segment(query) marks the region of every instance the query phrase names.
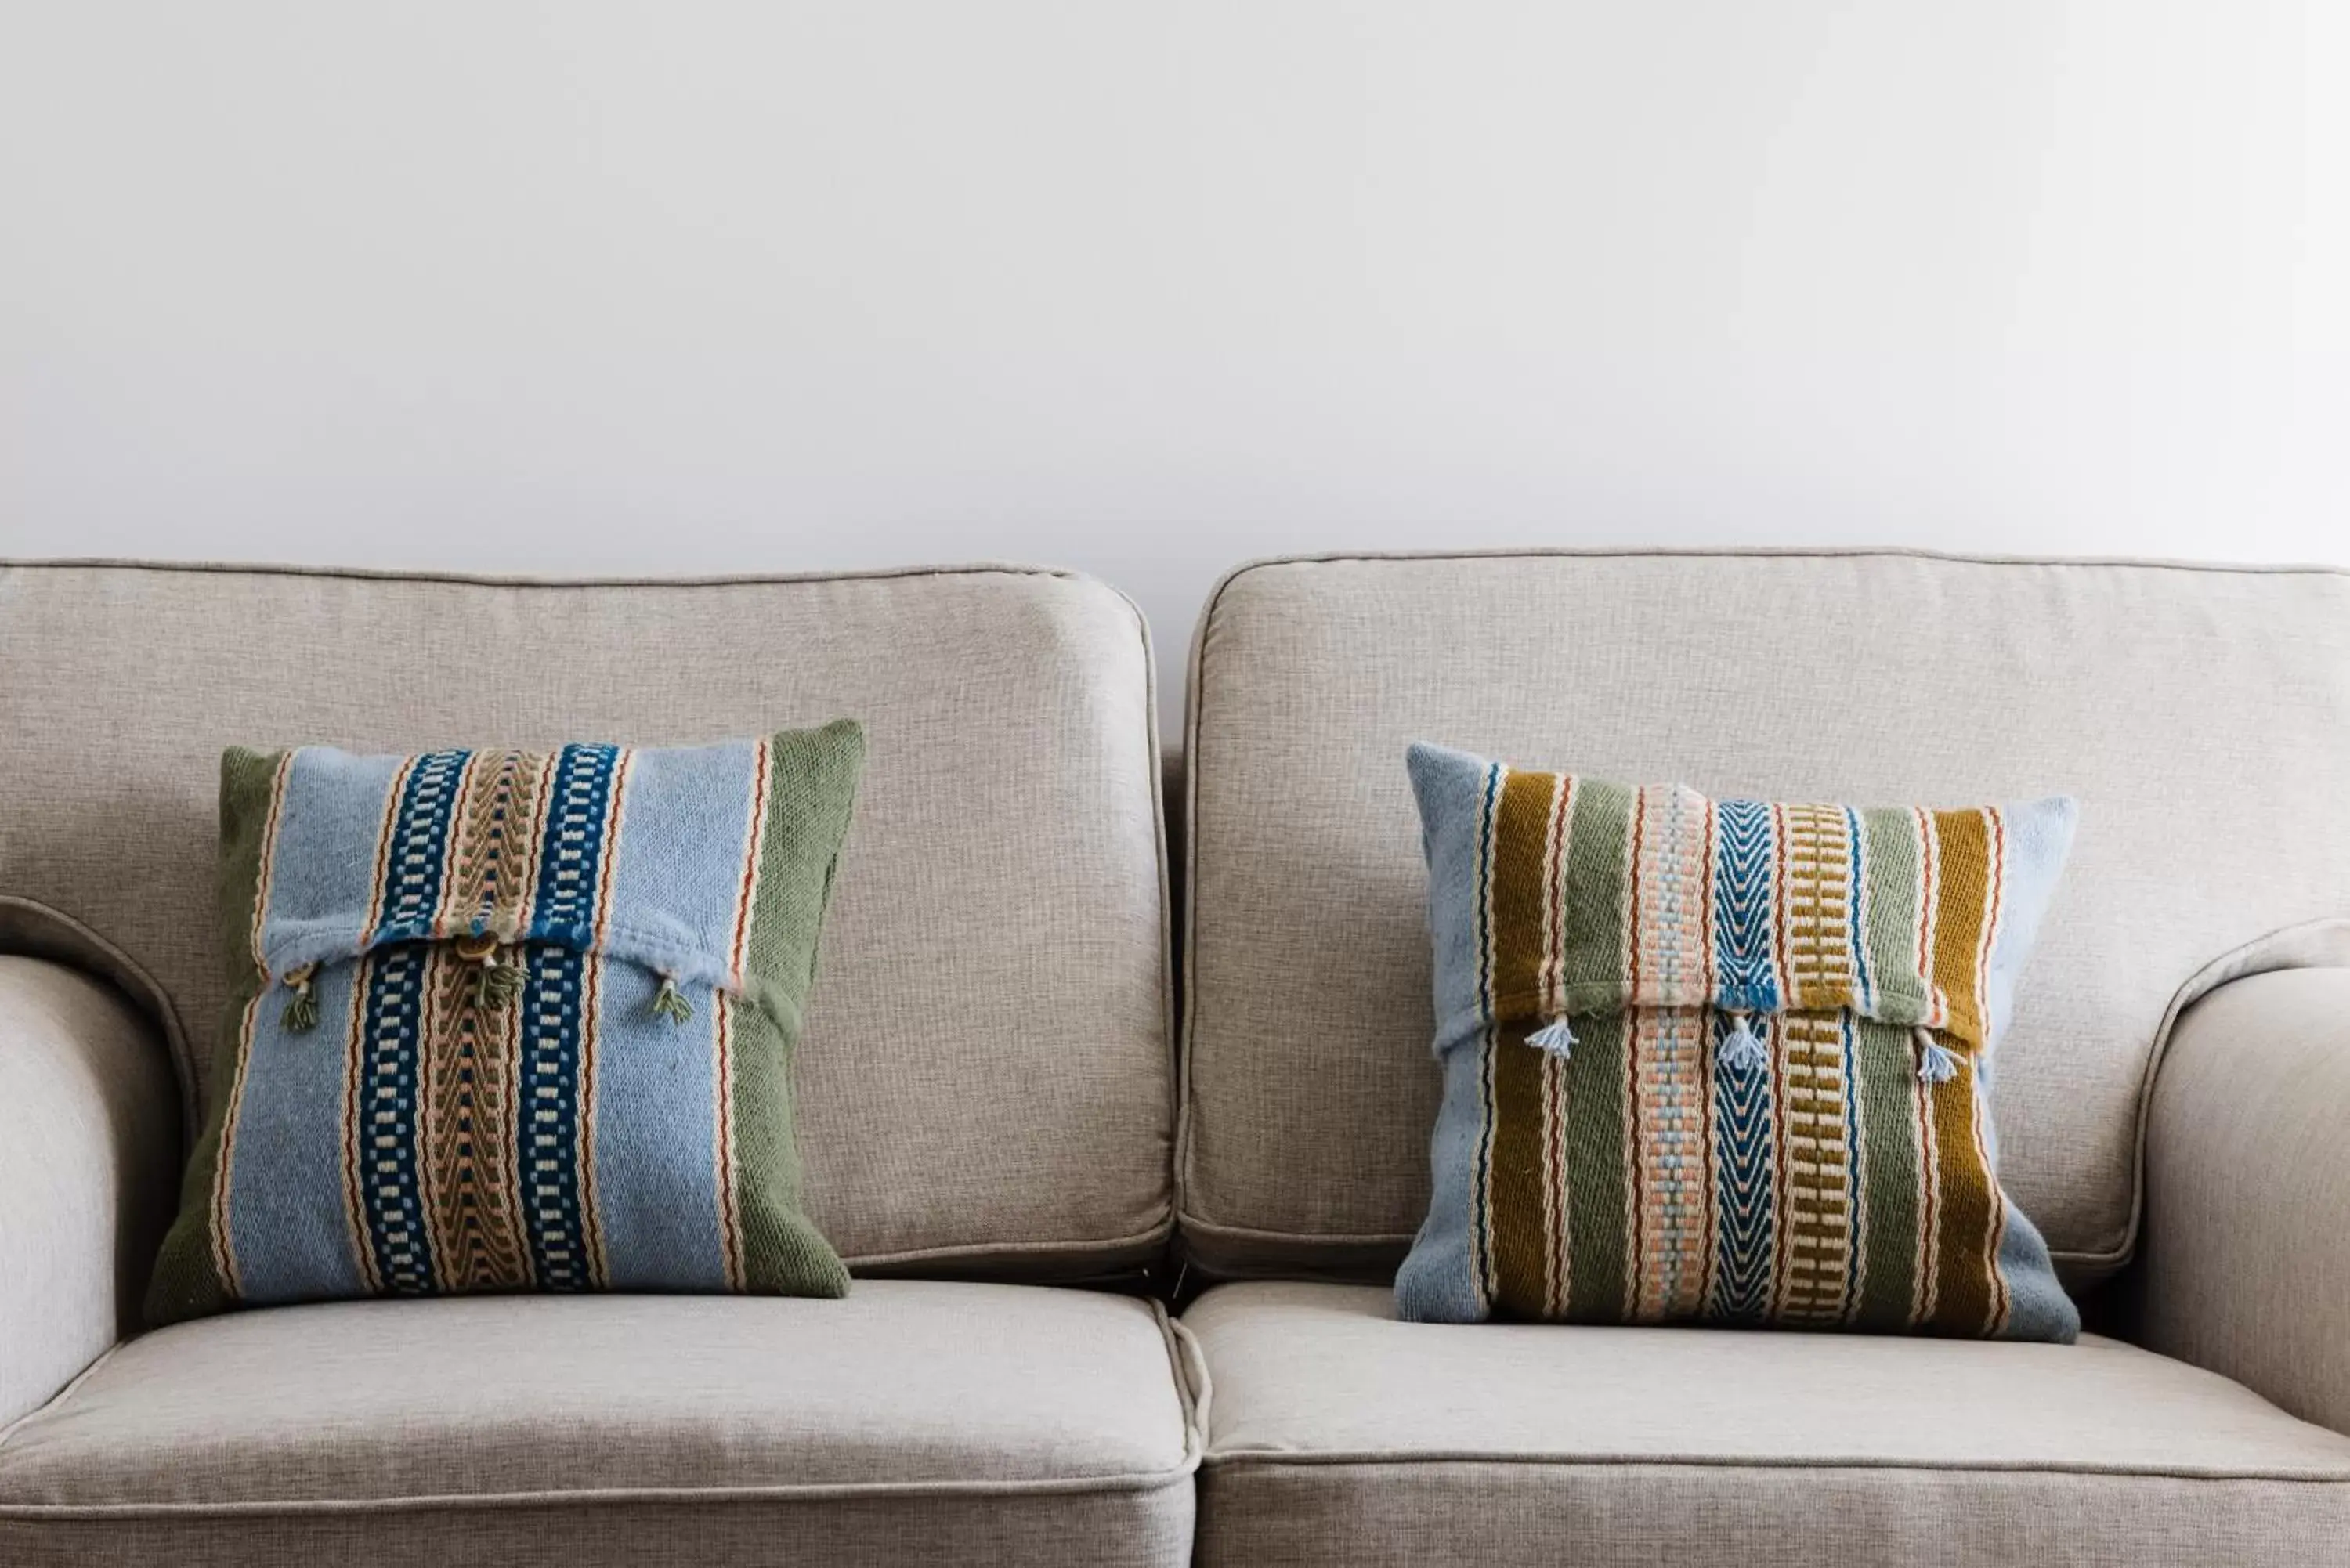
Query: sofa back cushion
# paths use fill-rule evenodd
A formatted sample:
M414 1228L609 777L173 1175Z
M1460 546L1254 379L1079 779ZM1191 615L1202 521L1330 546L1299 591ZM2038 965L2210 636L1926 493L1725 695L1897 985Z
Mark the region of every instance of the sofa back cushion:
M809 1216L854 1266L1047 1276L1104 1272L1151 1256L1169 1226L1171 1100L1165 1022L1167 965L1149 657L1139 617L1115 591L1064 574L987 569L706 582L533 583L342 573L25 564L0 572L0 893L38 901L91 928L152 976L173 1012L192 1106L216 1044L225 984L215 912L219 757L224 747L326 743L374 753L470 745L542 749L586 736L650 745L705 742L855 717L868 734L865 782L839 872L795 1070Z
M1961 560L1888 553L1804 554L1546 554L1283 561L1236 572L1211 599L1194 648L1190 732L1187 1085L1178 1176L1188 1249L1211 1272L1390 1272L1428 1207L1429 1145L1441 1084L1433 1056L1426 878L1404 755L1418 740L1528 763L1745 796L1960 804L2065 793L2080 800L2079 836L2020 988L1994 1089L2002 1185L2041 1225L2066 1278L2081 1285L2125 1262L2137 1221L2137 1144L2143 1089L2173 1002L2239 967L2259 967L2268 934L2350 908L2350 574Z

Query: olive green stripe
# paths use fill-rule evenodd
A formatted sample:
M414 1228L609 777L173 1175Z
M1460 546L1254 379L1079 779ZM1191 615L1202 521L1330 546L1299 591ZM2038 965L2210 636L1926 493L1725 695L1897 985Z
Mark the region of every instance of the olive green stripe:
M1567 1318L1575 1322L1618 1323L1627 1317L1626 1065L1627 1014L1609 1012L1576 1020L1577 1044L1565 1069L1565 1179L1568 1218L1568 1262Z
M805 1218L792 1105L791 1067L814 978L820 931L865 759L862 730L851 721L838 721L816 730L781 732L772 738L769 795L746 950L746 1004L732 1009L737 1213L743 1229L745 1285L753 1292L837 1296L847 1291L847 1273L836 1254Z
M1907 1028L1856 1018L1853 1054L1855 1091L1858 1100L1859 1146L1856 1160L1860 1277L1851 1321L1861 1328L1892 1332L1910 1327L1919 1223L1918 1083L1910 1033Z
M1918 819L1907 808L1873 808L1860 812L1866 881L1865 952L1878 1016L1905 1024L1923 1019L1926 999L1918 952L1918 890L1921 865Z
M1569 893L1564 928L1561 980L1566 989L1586 984L1621 987L1625 980L1626 909L1629 823L1635 791L1623 785L1577 779L1573 801L1565 880Z
M249 1047L244 1019L251 1000L267 985L267 976L255 961L253 926L260 880L260 859L282 753L231 748L222 755L219 805L221 855L218 876L219 923L229 995L222 1012L221 1048L213 1056L205 1121L186 1168L180 1209L160 1251L146 1300L146 1318L154 1326L224 1311L231 1304L231 1293L215 1260L213 1193L218 1171L224 1125L241 1062Z

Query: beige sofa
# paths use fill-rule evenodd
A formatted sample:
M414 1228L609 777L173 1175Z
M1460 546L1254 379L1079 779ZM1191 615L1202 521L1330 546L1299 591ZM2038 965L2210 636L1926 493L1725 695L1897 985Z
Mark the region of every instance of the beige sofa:
M1149 649L1130 605L1082 577L996 568L746 581L571 585L69 564L0 571L0 1562L1402 1563L2350 1561L2350 576L1863 556L1624 554L1274 562L1229 578L1199 628L1188 731L1183 1045L1178 1073ZM378 750L452 742L707 738L841 714L867 721L872 756L800 1063L802 1136L814 1214L862 1277L847 1303L623 1296L347 1303L245 1313L135 1337L135 1305L213 1040L213 759L223 743L318 739ZM1434 1098L1417 836L1399 756L1418 738L1597 772L1772 794L1958 799L2064 788L2085 801L2082 837L2026 981L1998 1084L2004 1173L2105 1334L2071 1348L1787 1334L1395 1324L1383 1285L1419 1216Z

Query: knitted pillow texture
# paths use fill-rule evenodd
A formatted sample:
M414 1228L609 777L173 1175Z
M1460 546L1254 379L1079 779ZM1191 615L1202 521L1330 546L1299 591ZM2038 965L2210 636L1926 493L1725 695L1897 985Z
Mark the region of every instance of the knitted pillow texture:
M1867 808L1709 799L1681 785L1635 788L1418 745L1409 754L1429 869L1441 1108L1432 1141L1434 1198L1396 1286L1399 1316L1430 1323L1523 1320L1834 1328L2071 1342L2079 1325L2040 1233L2000 1189L1988 1091L2016 979L2071 842L2076 809L2067 798L1981 809Z
M656 1290L840 1296L847 1270L801 1210L789 1075L830 887L863 764L862 730L844 722L747 741L671 750L577 743L548 753L484 750L368 757L317 746L272 753L231 749L222 763L222 900L234 990L210 1108L151 1288L147 1314L158 1324L239 1306L348 1297L512 1291Z

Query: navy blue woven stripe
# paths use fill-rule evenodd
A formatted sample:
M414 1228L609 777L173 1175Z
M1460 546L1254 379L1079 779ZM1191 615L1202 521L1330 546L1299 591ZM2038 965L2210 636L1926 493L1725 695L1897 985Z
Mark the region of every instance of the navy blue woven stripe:
M600 861L619 752L616 746L572 744L565 746L556 757L530 935L583 949L592 942L597 912L596 898L601 869Z
M424 753L411 767L395 815L381 916L370 944L429 939L441 895L449 836L458 792L471 752L460 750Z
M433 1289L433 1262L420 1201L416 1140L419 1075L419 1026L429 949L406 944L378 950L365 965L364 1060L356 1148L369 1242L382 1289L394 1293L423 1293Z
M579 1192L581 1038L585 970L589 959L564 946L533 943L528 951L528 981L522 1000L522 1106L516 1148L518 1184L536 1282L543 1290L579 1290L594 1284L587 1255Z
M1764 802L1725 800L1717 804L1720 837L1714 890L1717 918L1717 998L1721 1006L1735 1010L1773 1011L1781 1004L1772 953L1773 910L1771 807Z
M1731 1321L1760 1321L1769 1309L1774 1262L1773 1213L1773 1073L1766 1067L1749 1071L1716 1071L1713 1075L1717 1138L1719 1214L1715 1293L1711 1315ZM1710 1033L1717 1041L1733 1026L1728 1018L1715 1014Z

